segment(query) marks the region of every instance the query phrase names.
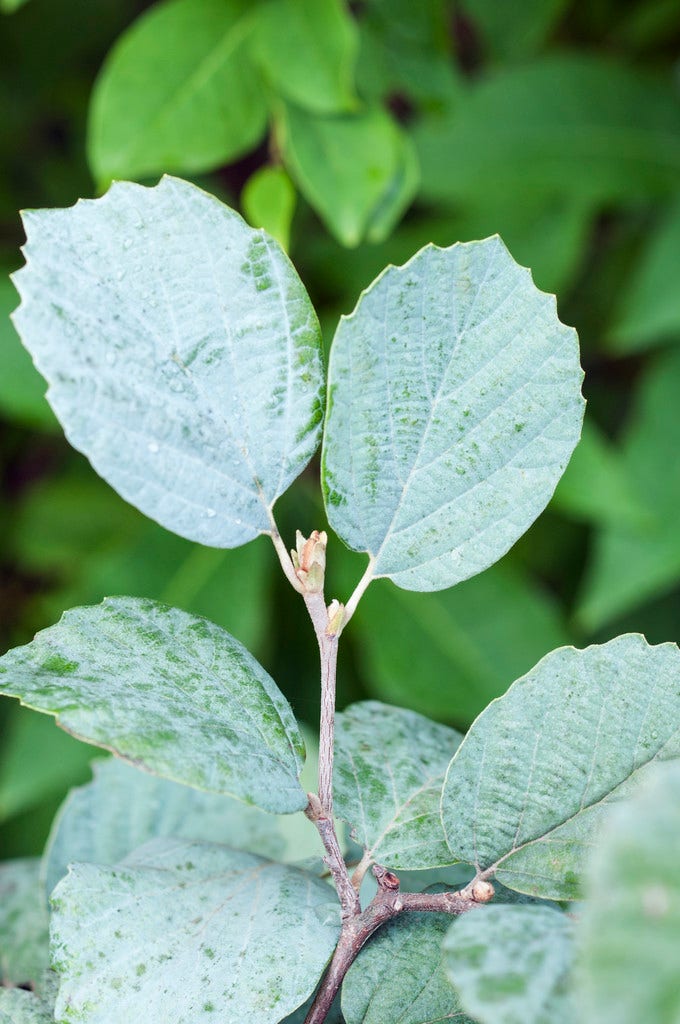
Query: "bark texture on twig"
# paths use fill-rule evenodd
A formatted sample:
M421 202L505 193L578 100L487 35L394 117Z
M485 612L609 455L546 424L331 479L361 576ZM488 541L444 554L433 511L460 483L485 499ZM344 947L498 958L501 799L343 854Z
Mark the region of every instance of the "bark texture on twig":
M305 1020L305 1024L323 1024L349 968L366 942L384 923L404 912L431 912L458 915L469 911L491 899L494 893L493 886L487 881L477 878L461 890L453 892L427 893L401 893L398 876L376 864L373 870L378 882L378 892L366 909L344 921L338 944Z

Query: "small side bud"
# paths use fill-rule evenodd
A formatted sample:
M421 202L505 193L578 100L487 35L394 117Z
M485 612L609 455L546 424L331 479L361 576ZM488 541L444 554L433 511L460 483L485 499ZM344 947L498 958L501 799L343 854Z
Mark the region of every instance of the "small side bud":
M474 901L480 903L485 903L490 901L495 894L495 890L493 886L490 882L481 879L477 879L473 884L471 890L471 895Z
M315 821L322 817L323 811L322 805L319 797L315 794L311 792L307 794L309 801L304 813L310 820Z
M291 556L296 575L307 593L319 593L323 591L326 560L327 533L314 530L309 538L305 538L299 530L296 533L296 549L291 551Z
M327 608L328 616L328 623L326 629L326 634L331 637L338 635L344 625L345 613L345 606L336 599L334 599Z

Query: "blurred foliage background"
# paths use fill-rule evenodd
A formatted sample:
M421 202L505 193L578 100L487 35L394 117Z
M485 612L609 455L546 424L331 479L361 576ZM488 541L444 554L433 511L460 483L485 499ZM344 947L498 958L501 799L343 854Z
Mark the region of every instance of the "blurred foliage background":
M580 332L588 402L584 437L548 510L499 565L448 592L414 595L383 582L373 583L343 641L338 704L372 695L462 727L548 650L565 643L581 645L637 629L654 642L680 639L680 68L680 0L527 0L520 5L497 0L164 0L154 5L132 0L0 0L0 631L1 650L25 642L69 607L116 594L151 596L212 618L249 645L285 691L300 718L314 723L318 712L316 646L300 602L293 597L265 538L235 552L201 548L173 536L125 504L68 445L44 398L44 386L8 320L18 300L8 275L21 264L19 208L66 205L104 191L113 177L153 183L166 171L192 179L277 236L287 247L318 308L328 344L339 317L388 262L401 263L428 241L446 245L499 232L518 261L531 267L539 287L557 294L560 317ZM39 853L55 810L69 786L86 778L94 751L65 735L48 719L5 700L0 703L0 857ZM278 505L279 525L291 546L297 526L305 532L325 524L314 464ZM328 595L347 599L366 562L331 540Z

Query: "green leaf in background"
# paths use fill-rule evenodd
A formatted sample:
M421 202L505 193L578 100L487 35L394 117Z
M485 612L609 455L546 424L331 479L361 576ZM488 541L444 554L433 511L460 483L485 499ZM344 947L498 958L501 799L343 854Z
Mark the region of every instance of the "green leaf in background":
M80 743L56 728L49 718L5 701L10 706L3 708L2 758L0 762L0 823L15 815L27 812L48 798L85 778L91 753Z
M660 766L628 803L615 809L593 853L589 871L586 903L579 931L579 967L580 1020L587 1024L668 1024L680 1020L680 991L678 987L678 941L680 930L680 764Z
M385 104L397 96L425 111L440 111L448 109L454 104L459 91L459 79L452 52L446 5L439 0L430 0L415 4L407 0L385 2L372 0L360 12L360 48L357 69L357 80L361 94L374 104Z
M485 906L472 914L462 915L450 928L444 941L444 961L449 979L457 991L464 1009L480 1024L571 1024L577 1019L570 989L570 978L573 956L573 922L562 912L547 906Z
M209 621L146 599L112 598L97 606L69 610L58 624L39 633L32 643L9 652L0 661L0 686L6 695L19 697L26 705L54 715L61 726L83 740L101 746L162 777L212 792L232 795L270 811L286 813L305 808L307 799L298 781L305 747L289 706L269 675L237 640Z
M315 116L292 104L278 107L277 131L286 166L302 193L337 239L345 246L354 247L368 234L375 242L385 237L403 213L413 197L418 183L411 143L391 117L379 108L369 108L365 112L332 117Z
M52 958L61 979L56 1015L95 1024L137 1019L142 1009L146 1024L179 1024L223 1020L275 1024L305 1001L313 990L338 938L339 922L330 916L334 890L311 874L223 846L165 839L151 841L114 869L77 864L53 895Z
M462 738L460 734L406 709L392 707L372 700L351 705L336 717L336 742L334 776L335 813L351 825L353 838L379 863L391 868L421 869L450 864L451 856L442 828L439 810L443 781L449 761Z
M277 827L278 818L228 797L200 791L155 777L113 758L93 763L93 781L70 792L55 820L44 856L41 874L47 895L67 873L68 864L79 862L111 866L151 839L166 836L219 843L279 860L287 847Z
M358 105L354 84L354 69L358 47L358 31L344 0L269 0L258 8L252 36L252 52L270 85L286 99L316 113L332 113L350 110Z
M630 634L587 649L562 648L545 657L530 673L515 682L504 696L492 702L476 720L449 766L442 797L442 819L452 855L485 870L493 868L498 879L510 888L549 899L577 899L581 894L581 877L590 845L613 803L628 795L653 763L680 757L680 652L674 643L650 647L641 635Z
M602 524L629 524L637 528L653 526L654 516L638 495L635 483L631 478L630 471L622 454L590 419L586 418L581 438L564 475L558 484L551 506L575 518Z
M26 213L26 266L14 277L23 300L14 320L49 385L49 398L73 445L87 454L96 470L130 502L177 534L216 547L235 547L270 529L270 508L310 460L319 442L323 385L318 321L301 281L279 245L263 232L250 229L240 216L203 191L178 179L164 177L155 189L117 182L102 199L82 201L69 209Z
M454 245L446 250L427 245L402 268L389 267L362 296L354 312L340 321L330 354L328 408L322 459L323 490L330 525L351 549L370 553L374 577L386 576L405 589L423 591L445 589L487 568L509 549L546 506L579 438L584 408L576 333L557 319L554 298L536 290L528 270L516 264L498 236L479 242Z
M572 640L555 602L526 576L502 563L452 589L431 594L415 594L400 590L386 581L376 581L363 596L351 627L357 638L357 655L364 667L364 673L373 693L386 701L406 704L425 715L467 726L489 701L504 692L512 681L532 667L544 654Z
M516 68L504 68L479 80L461 97L448 118L429 118L414 132L422 169L422 194L428 198L451 203L477 202L501 196L511 203L524 196L565 195L598 204L676 192L680 167L680 103L669 75L665 81L603 58L582 54L551 54Z
M516 6L499 3L495 0L462 0L462 12L471 19L474 28L481 36L483 47L492 57L512 60L529 56L541 47L568 5L568 0L524 0L523 4Z
M638 525L627 522L613 523L596 535L581 591L577 617L582 627L591 631L600 629L615 618L639 606L647 600L671 588L680 578L680 533L678 529L678 509L680 505L680 461L675 455L680 446L680 420L677 401L680 385L680 350L672 349L651 364L638 389L633 410L621 444L622 467L647 515Z
M18 295L9 278L0 270L0 414L9 419L30 427L41 429L54 429L57 425L53 414L45 398L45 382L32 364L30 356L22 344L9 318L18 303Z
M39 881L40 859L25 858L0 862L0 985L23 985L38 981L48 966L48 916Z
M88 144L89 160L95 178L106 185L114 177L137 178L167 171L206 171L235 158L255 146L266 131L267 108L259 74L251 60L247 46L252 28L252 7L244 0L166 0L141 16L117 41L97 80L91 102Z
M342 1009L347 1024L386 1024L397 1020L401 1024L432 1024L452 1020L459 1024L473 1024L462 1011L457 995L446 978L442 963L441 944L451 919L447 915L411 913L390 922L381 928L362 951L348 972L342 988Z
M0 0L0 10L6 13L12 13L17 10L25 4L28 0Z
M0 988L0 1024L53 1024L54 1018L52 1006L33 992L20 989L10 989Z
M14 547L21 570L48 577L52 587L43 586L30 603L37 629L58 618L65 607L97 603L110 594L127 594L137 597L159 597L163 602L206 617L230 631L251 650L262 650L270 631L268 597L272 571L276 568L270 541L266 537L231 551L207 548L190 543L145 518L95 475L88 465L79 460L55 477L46 478L30 490L19 507ZM229 585L238 579L238 587Z
M278 241L284 250L289 250L291 224L295 208L296 198L295 190L285 170L279 166L268 165L259 169L251 176L246 184L241 197L241 201L245 217L252 226L262 228Z
M626 354L643 351L661 341L680 340L680 292L677 286L677 267L680 260L680 201L676 200L672 205L664 209L655 229L648 238L640 260L635 264L628 286L621 294L613 321L609 329L608 347L615 353Z

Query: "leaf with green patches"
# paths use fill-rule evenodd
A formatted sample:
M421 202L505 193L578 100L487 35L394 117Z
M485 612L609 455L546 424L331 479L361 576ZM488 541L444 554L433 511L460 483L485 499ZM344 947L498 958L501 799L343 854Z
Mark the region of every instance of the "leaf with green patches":
M107 59L95 85L90 112L88 143L89 161L96 179L106 184L113 178L140 178L164 171L207 171L232 160L256 145L266 132L267 107L260 77L247 49L253 21L248 0L171 0L157 4L143 15L120 37Z
M581 1020L586 1024L670 1024L680 1019L680 990L678 986L678 939L680 931L680 764L659 766L631 800L615 810L602 833L589 866L586 902L579 931L578 971Z
M23 858L0 862L0 985L23 985L36 982L48 966L48 923L47 912L39 880L40 859Z
M443 914L409 914L384 925L362 951L348 972L342 988L342 1008L347 1024L386 1024L397 1020L401 1024L437 1024L452 1020L457 1024L472 1024L461 1008L457 995L447 979L442 962L441 944L451 919Z
M53 1024L54 1019L53 1006L47 1001L42 1000L36 993L20 989L14 989L0 988L0 1024Z
M584 649L562 648L550 654L479 715L449 766L442 797L442 821L453 856L494 872L501 882L513 889L550 899L575 899L581 896L580 880L591 844L614 802L627 796L653 763L680 757L680 652L675 644L649 646L642 635L628 634L603 645Z
M413 198L418 184L417 165L410 140L386 112L378 107L342 116L318 116L291 105L282 105L278 111L277 129L286 166L304 196L321 217L328 228L343 245L353 248L365 237L381 242L398 221Z
M570 1024L577 1019L570 986L573 955L573 922L555 907L521 905L509 906L485 906L472 914L465 914L450 927L443 944L444 961L449 979L457 991L463 1006L481 1024Z
M497 235L482 242L457 244L445 250L427 245L402 268L388 267L362 296L353 314L340 320L330 356L328 409L322 459L324 497L330 524L351 549L370 553L375 577L387 576L404 589L423 591L445 589L487 568L508 550L546 506L578 440L584 408L576 333L558 321L554 298L536 290L528 270L517 265Z
M352 705L337 716L334 779L334 801L336 814L350 823L355 840L369 852L373 860L390 868L415 870L450 864L452 860L443 832L439 811L442 785L448 764L462 737L459 733L411 711L386 705L376 701L366 701Z
M108 749L156 775L212 792L232 795L270 811L286 813L305 808L307 798L298 781L304 755L304 745L290 707L271 678L246 649L228 633L207 620L146 599L112 598L97 606L72 609L55 625L39 633L30 644L8 652L0 661L0 692L19 698L26 705L55 716L60 726L83 740Z
M189 183L166 176L154 189L117 182L102 199L81 201L67 209L25 213L27 265L14 277L23 300L14 321L49 385L48 397L72 444L87 455L96 470L126 499L178 535L215 547L235 547L270 529L270 508L310 461L319 442L323 386L320 329L303 284L278 244L262 231L249 228L237 213Z
M270 0L258 9L252 37L252 52L272 87L288 100L317 113L332 113L350 110L358 105L354 84L354 70L359 42L357 27L343 0Z
M61 981L55 1017L93 1024L144 1018L148 1024L200 1024L205 1021L226 1020L275 1024L305 1001L312 992L338 938L340 921L330 913L334 890L311 874L222 846L166 839L152 841L114 869L77 864L55 890L53 900L52 957Z
M212 841L275 859L281 859L286 849L285 840L278 828L279 818L226 796L201 792L140 771L114 758L93 763L93 781L70 792L55 819L44 855L41 873L47 894L51 893L58 881L67 874L68 865L75 862L103 865L115 864L150 839L167 836L202 841Z

